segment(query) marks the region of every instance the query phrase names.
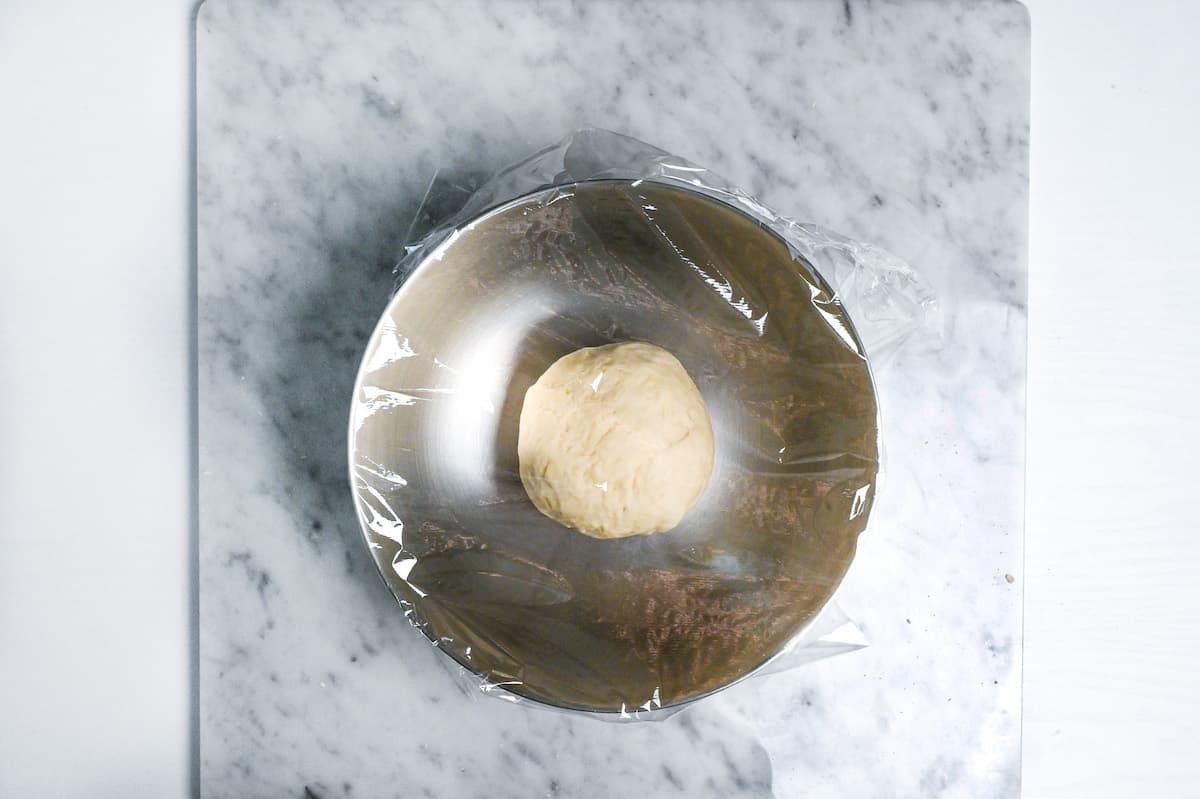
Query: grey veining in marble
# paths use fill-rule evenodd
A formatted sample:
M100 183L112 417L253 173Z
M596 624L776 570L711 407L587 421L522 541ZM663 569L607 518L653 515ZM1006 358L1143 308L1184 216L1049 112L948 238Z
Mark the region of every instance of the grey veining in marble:
M197 19L201 781L204 796L449 797L680 795L699 797L984 797L1016 795L1019 780L1021 555L1028 120L1028 17L1017 2L834 0L747 2L452 2L207 0ZM887 247L918 269L942 298L943 342L905 350L879 377L886 443L886 484L838 602L863 628L871 648L742 684L659 724L611 725L470 695L399 613L362 544L345 477L346 412L361 348L391 289L390 270L423 192L437 169L477 174L503 165L585 123L625 132L706 165L784 213Z

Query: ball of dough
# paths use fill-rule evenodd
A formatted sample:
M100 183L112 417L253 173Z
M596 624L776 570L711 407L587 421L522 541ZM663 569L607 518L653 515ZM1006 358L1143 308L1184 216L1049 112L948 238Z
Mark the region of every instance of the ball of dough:
M532 502L545 515L595 538L615 538L671 530L697 501L706 487L713 467L714 445L710 420L700 392L680 362L666 350L646 343L631 342L577 350L557 360L527 391L520 416L518 447L521 480Z

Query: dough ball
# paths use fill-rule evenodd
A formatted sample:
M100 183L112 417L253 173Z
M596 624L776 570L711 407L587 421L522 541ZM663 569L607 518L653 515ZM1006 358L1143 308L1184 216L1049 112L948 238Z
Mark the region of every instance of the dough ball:
M632 342L578 350L559 359L527 391L520 416L518 446L521 480L532 502L545 515L595 538L615 538L665 531L675 527L704 491L713 467L714 445L710 420L700 392L680 362L666 350L646 343Z

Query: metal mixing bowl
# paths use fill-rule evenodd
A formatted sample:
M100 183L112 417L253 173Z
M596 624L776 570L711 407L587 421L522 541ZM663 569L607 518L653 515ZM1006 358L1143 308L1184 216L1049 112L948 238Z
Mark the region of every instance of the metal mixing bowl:
M739 209L677 185L602 179L562 186L513 200L465 224L421 262L394 296L370 339L354 391L349 444L352 483L363 530L381 574L411 619L450 656L491 684L553 706L599 712L677 705L720 689L762 666L819 613L845 574L872 506L878 463L877 405L867 361L851 324L827 284L770 230ZM675 530L606 542L571 531L539 513L527 498L518 474L517 429L524 392L555 359L579 347L642 339L671 350L694 378L710 410L716 442L716 465L705 495Z

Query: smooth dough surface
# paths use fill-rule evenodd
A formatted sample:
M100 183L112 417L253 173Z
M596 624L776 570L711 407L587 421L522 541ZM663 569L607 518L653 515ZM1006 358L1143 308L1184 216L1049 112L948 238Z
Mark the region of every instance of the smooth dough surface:
M545 515L595 538L614 538L665 531L675 527L703 493L713 468L714 448L712 428L702 396L686 370L672 354L659 347L638 341L577 350L557 360L527 391L520 416L518 446L521 480L532 502Z

